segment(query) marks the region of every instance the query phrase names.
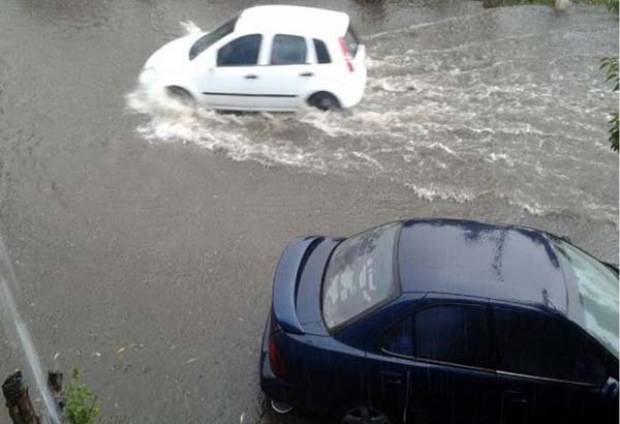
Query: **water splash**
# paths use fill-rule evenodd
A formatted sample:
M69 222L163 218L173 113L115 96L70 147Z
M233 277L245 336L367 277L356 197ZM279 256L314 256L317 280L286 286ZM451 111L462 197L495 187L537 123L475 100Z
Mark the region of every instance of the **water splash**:
M485 10L482 12L465 16L456 16L436 21L430 22L418 23L402 28L378 32L364 37L368 40L372 40L383 37L390 36L397 36L404 33L410 33L418 30L436 27L445 27L453 23L461 23L467 20L478 19L491 13L493 13L492 10Z
M7 337L13 349L17 351L21 350L25 357L28 365L28 377L34 379L36 387L43 402L45 407L47 417L45 419L52 424L60 424L60 419L54 402L48 390L45 379L40 360L29 332L18 310L11 287L17 287L17 282L1 233L0 234L0 320L2 323Z
M149 116L149 121L138 127L137 132L150 142L173 142L191 143L219 154L223 154L236 161L254 160L266 166L282 165L322 172L326 171L324 159L320 156L297 145L289 133L299 126L301 121L291 116L276 116L266 113L245 115L223 114L203 108L194 109L169 98L161 87L147 90L140 88L126 95L128 110ZM274 134L280 142L274 143Z
M175 104L161 90L149 94L138 90L128 96L128 109L144 116L136 131L151 143L178 142L194 144L237 161L253 160L268 166L287 166L301 171L380 177L408 187L420 198L428 201L447 200L461 203L489 197L502 200L533 215L564 214L589 217L618 225L617 194L604 190L617 176L617 160L606 145L606 114L617 100L605 85L594 59L610 49L606 28L582 31L584 16L570 23L563 21L550 26L536 8L515 11L494 10L381 32L368 37L368 82L364 99L353 111L342 114L324 113L308 110L292 115L224 115L203 109L194 111ZM182 26L192 33L194 25L186 21Z
M199 26L192 21L189 20L180 22L181 26L185 32L186 35L195 34L201 33L204 32Z

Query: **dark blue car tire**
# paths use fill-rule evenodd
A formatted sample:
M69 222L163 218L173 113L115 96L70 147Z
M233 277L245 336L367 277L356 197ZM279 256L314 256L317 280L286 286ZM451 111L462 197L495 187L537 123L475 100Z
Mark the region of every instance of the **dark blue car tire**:
M339 418L339 424L391 424L392 422L387 414L376 408L367 406L355 406L346 409Z

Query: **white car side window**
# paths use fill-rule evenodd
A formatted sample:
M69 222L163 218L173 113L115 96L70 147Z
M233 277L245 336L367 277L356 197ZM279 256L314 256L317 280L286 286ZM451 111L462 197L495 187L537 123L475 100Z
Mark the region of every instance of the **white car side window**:
M278 34L273 37L270 65L283 65L304 64L308 64L308 51L306 41L304 37L290 35Z
M219 49L217 55L217 66L221 67L228 66L252 66L257 65L262 39L262 35L258 34L251 34L249 35L245 35L231 41Z

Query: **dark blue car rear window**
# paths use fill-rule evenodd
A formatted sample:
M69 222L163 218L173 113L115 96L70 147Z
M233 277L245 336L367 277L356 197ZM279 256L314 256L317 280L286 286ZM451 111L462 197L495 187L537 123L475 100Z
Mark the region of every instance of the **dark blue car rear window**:
M389 224L368 231L343 241L334 251L327 267L323 286L322 305L325 323L329 329L335 328L381 304L389 299L398 292L397 279L395 273L395 248L401 224Z

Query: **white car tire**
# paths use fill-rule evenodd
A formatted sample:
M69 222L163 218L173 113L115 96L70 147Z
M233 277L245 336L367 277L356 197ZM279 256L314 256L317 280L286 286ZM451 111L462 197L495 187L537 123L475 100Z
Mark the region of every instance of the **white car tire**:
M318 109L322 111L338 111L342 109L340 103L336 97L332 94L328 92L323 91L312 94L307 101L309 105Z

